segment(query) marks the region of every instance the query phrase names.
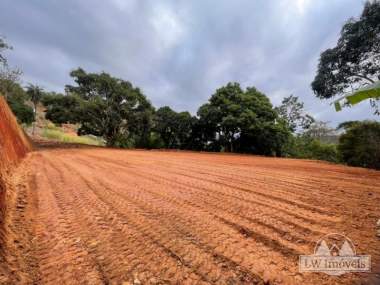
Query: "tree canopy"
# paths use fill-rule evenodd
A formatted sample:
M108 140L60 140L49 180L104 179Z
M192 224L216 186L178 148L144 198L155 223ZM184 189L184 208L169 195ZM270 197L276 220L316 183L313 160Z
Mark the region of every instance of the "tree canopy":
M313 117L305 112L304 107L304 103L299 101L299 97L291 95L284 98L280 106L276 108L277 113L278 111L279 116L287 122L290 129L293 132L300 129L308 129L313 122L315 121Z
M72 95L69 96L61 94L57 94L53 92L49 93L45 93L41 100L41 101L46 108L45 113L46 111L45 118L55 123L59 124L68 123L72 123L74 124L80 121L79 117L80 99L78 96Z
M356 122L352 124L346 125L346 132L340 138L338 147L343 161L350 165L380 169L380 123L372 121L366 121L362 122Z
M318 98L331 98L335 96L340 96L346 93L350 93L368 84L373 84L375 81L380 80L380 1L376 0L366 2L362 13L359 19L351 19L346 22L343 27L336 47L328 49L321 54L317 74L311 85L314 92ZM375 113L379 114L379 110L377 104L378 99L371 99L371 104L375 109Z
M10 81L12 82L6 82L8 92L8 96L6 98L8 104L13 112L17 118L19 122L23 123L30 124L34 121L34 115L33 110L30 106L26 104L28 97L26 93L19 83ZM4 80L0 79L0 89Z
M254 87L248 87L244 92L238 83L228 83L227 85L216 90L216 92L209 100L209 102L200 107L198 114L200 122L206 133L204 137L209 144L213 144L215 149L221 149L232 152L247 152L263 154L280 154L282 142L287 139L289 132L284 123L278 116L268 98Z
M165 106L160 108L156 111L155 118L155 126L154 130L159 133L164 144L164 148L177 148L182 149L187 148L187 145L192 135L192 128L194 119L189 112L181 112L177 113L169 107Z
M34 113L36 113L37 104L40 102L43 96L43 89L39 86L31 84L29 84L26 89L26 93L33 104L34 106Z
M151 115L153 111L153 107L139 89L132 86L130 82L114 77L104 72L99 74L95 73L87 73L83 69L79 68L69 73L74 80L77 86L67 85L65 89L69 96L78 95L79 104L78 113L73 117L82 125L79 130L80 134L90 134L103 137L109 146L113 146L127 144L128 140L134 140L137 144L142 143L146 140L149 135L149 131L151 124Z

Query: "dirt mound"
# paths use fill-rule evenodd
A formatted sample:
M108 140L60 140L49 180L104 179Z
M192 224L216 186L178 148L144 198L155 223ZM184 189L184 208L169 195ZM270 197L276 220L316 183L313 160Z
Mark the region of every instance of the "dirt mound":
M22 159L31 149L31 145L28 139L18 124L16 119L5 100L4 97L0 96L0 159L0 175L2 175L8 170Z
M11 171L18 163L32 148L30 141L18 124L16 119L5 100L4 97L0 96L0 264L5 255L6 234L5 223L7 212L7 201L10 195L7 195L7 185L6 178Z
M0 227L3 220L5 207L4 200L5 196L5 192L4 177L10 170L15 165L25 156L27 152L31 150L31 145L28 139L18 124L16 119L5 100L4 97L0 96L0 191Z

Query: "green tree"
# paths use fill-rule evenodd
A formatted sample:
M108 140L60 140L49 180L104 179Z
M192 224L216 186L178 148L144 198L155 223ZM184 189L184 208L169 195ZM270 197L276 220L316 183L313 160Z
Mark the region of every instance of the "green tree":
M43 89L37 85L29 84L26 89L26 93L33 104L33 105L34 123L36 120L37 114L37 106L41 100L41 99L43 95ZM33 134L34 136L35 130L35 122L33 125L32 135Z
M373 121L363 121L365 122L351 124L348 128L345 134L340 136L338 148L342 160L349 165L380 169L380 123Z
M75 124L80 121L79 117L81 102L82 101L78 96L58 94L52 92L50 93L45 93L41 100L42 104L45 106L46 110L45 109L46 114L45 115L46 119L50 120L56 124L71 123Z
M336 144L328 143L323 142L319 140L304 134L297 134L291 138L285 148L284 152L287 156L297 158L308 159L312 159L323 160L333 162L338 162L338 154Z
M336 129L339 130L347 130L351 128L356 125L361 123L361 121L347 121L340 123L337 127Z
M17 82L7 81L5 84L3 79L0 78L0 90L4 83L7 87L8 93L7 91L8 96L5 97L8 104L20 123L30 124L34 121L33 110L30 106L26 104L27 99L27 95L23 88ZM0 94L2 94L1 90Z
M43 96L44 92L42 88L36 85L30 84L26 87L26 93L33 104L34 112L34 114L36 117L37 107Z
M7 60L4 54L3 53L4 51L8 49L12 49L12 47L7 44L4 39L5 38L0 37L0 65L7 65Z
M351 19L346 22L341 30L341 34L336 47L328 49L321 54L317 74L311 85L314 92L318 98L331 98L335 96L340 96L358 89L365 85L372 84L380 78L380 1L376 0L366 2L362 13L359 19ZM380 114L377 104L378 99L371 99L371 104L375 109L375 114Z
M280 106L275 108L281 118L286 121L291 131L294 132L301 129L304 130L309 128L311 124L315 121L313 117L305 112L304 107L304 103L299 101L299 97L291 95L284 98Z
M77 95L81 99L78 117L78 121L81 123L80 134L91 134L103 137L109 146L140 146L149 140L151 124L151 114L155 111L150 103L138 88L133 87L131 83L118 78L113 77L104 72L99 74L95 73L87 73L83 69L79 68L69 73L74 79L76 86L66 85L66 92L71 95Z
M153 136L152 132L155 108L151 104L149 100L143 95L142 95L138 89L138 96L136 99L137 105L132 108L127 117L128 126L128 130L129 136L131 140L129 143L133 143L133 147L144 148L151 148L152 146L152 139L154 142L155 138Z
M3 38L0 37L0 93L2 93L5 98L8 99L8 97L12 91L13 88L15 83L19 83L19 80L22 73L19 69L12 69L9 65L7 59L4 54L4 51L12 49L12 47L5 42Z
M200 107L198 113L200 124L204 126L207 131L205 138L207 140L206 144L214 144L215 148L220 147L226 151L233 152L247 152L263 154L274 154L281 155L281 147L283 143L289 136L289 131L282 119L278 117L277 113L273 108L268 98L253 87L248 87L244 92L238 83L228 83L225 87L219 88L216 92L210 99L208 103Z
M177 123L177 144L180 149L185 149L189 148L190 141L192 136L192 128L194 123L194 119L189 112L186 111L177 113L176 121Z
M167 148L173 148L175 144L176 136L175 131L175 122L177 113L167 106L159 108L156 112L155 117L155 131L160 134L161 137L164 143L164 147Z
M184 149L189 147L188 145L192 134L193 118L189 112L178 112L173 111L170 107L166 106L160 108L156 111L155 118L155 131L160 134L164 144L164 148L177 148Z
M29 124L33 121L33 111L25 102L27 98L25 93L19 83L19 79L22 72L18 69L12 69L8 64L7 59L4 54L4 51L12 49L12 47L6 43L4 39L0 37L0 92L5 98L11 109L17 118L19 122Z

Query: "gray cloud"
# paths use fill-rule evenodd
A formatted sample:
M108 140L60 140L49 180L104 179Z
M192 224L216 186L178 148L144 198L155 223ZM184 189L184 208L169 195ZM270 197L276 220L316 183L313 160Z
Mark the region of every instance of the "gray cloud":
M62 91L65 84L70 83L69 70L80 66L90 71L105 71L129 81L140 87L156 107L168 105L177 110L189 110L194 113L200 105L204 103L215 90L229 81L238 81L244 86L255 86L269 96L274 104L278 104L284 96L291 94L301 97L309 111L322 120L330 121L334 124L345 120L375 118L369 114L369 106L365 103L357 107L337 113L327 103L314 98L309 85L314 76L320 52L336 43L342 23L352 16L358 16L362 9L362 1L350 0L314 1L310 0L246 1L241 0L233 1L164 1L145 0L80 1L4 0L0 4L0 34L5 35L15 49L9 55L9 61L23 69L25 81L37 83L51 90Z

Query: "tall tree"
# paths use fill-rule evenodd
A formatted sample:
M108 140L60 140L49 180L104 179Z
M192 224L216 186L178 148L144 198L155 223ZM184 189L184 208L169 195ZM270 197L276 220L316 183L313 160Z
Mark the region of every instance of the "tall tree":
M157 133L159 133L164 143L164 147L167 148L172 148L175 146L176 134L175 126L176 122L176 117L177 113L167 106L165 106L160 108L156 111L155 118L155 129Z
M44 93L43 88L37 85L29 84L26 88L26 92L29 97L29 98L33 104L34 109L34 113L36 116L37 107L42 98Z
M34 136L35 128L35 124L37 113L37 106L41 100L43 95L43 89L37 85L29 84L26 89L26 92L29 98L33 104L33 108L34 120L32 133Z
M343 161L350 165L355 166L367 167L376 169L380 169L380 122L372 121L361 121L350 125L352 126L347 126L346 131L339 139L339 143L338 148Z
M33 109L25 102L29 99L25 91L19 83L10 81L6 83L7 85L8 95L6 99L12 111L15 115L20 123L31 124L34 120L34 116ZM0 88L3 84L3 81L4 80L0 79Z
M33 122L33 113L32 108L24 103L27 99L25 92L22 88L19 83L20 77L22 73L19 69L12 69L9 65L6 56L4 55L4 51L12 49L10 45L5 42L4 38L0 37L0 95L4 96L11 109L16 116L19 122L29 124Z
M183 149L188 147L187 145L192 133L193 118L189 112L181 112L177 113L169 107L165 106L160 108L156 111L155 130L160 136L164 143L164 148L178 148Z
M366 1L362 14L359 19L350 19L344 24L336 47L328 49L321 54L317 74L311 85L314 92L318 98L330 98L351 92L380 79L380 0ZM380 114L377 103L378 99L371 99L371 104L374 108L376 114Z
M289 134L288 130L273 108L268 98L253 87L248 87L244 92L238 83L228 83L227 85L218 89L214 95L210 98L209 102L201 107L198 112L200 123L207 127L208 137L209 142L218 146L223 147L225 151L236 152L248 152L264 154L276 154L280 155L282 142Z
M19 83L19 80L22 73L20 69L16 68L11 68L8 63L7 59L4 54L4 51L7 50L14 49L10 45L6 43L4 39L0 37L0 93L2 93L7 100L8 98L11 93L15 83Z
M299 97L291 95L284 98L280 106L275 108L281 118L285 120L288 124L292 132L296 131L298 129L308 129L313 122L315 121L313 117L305 112L304 107L304 103L299 101Z
M150 103L142 93L139 88L134 87L130 82L117 78L111 76L105 72L99 73L87 73L83 69L79 68L69 73L76 83L76 86L66 85L66 93L73 95L77 95L81 100L81 105L79 109L78 120L81 123L80 134L91 134L103 137L109 146L126 146L131 144L136 145L136 142L143 143L149 135L151 124L151 115L154 110Z
M41 101L45 108L45 118L57 124L68 123L76 123L80 121L78 115L79 117L80 108L82 101L78 96L72 96L74 95L69 96L61 94L57 94L53 92L48 92L50 93L45 93Z

